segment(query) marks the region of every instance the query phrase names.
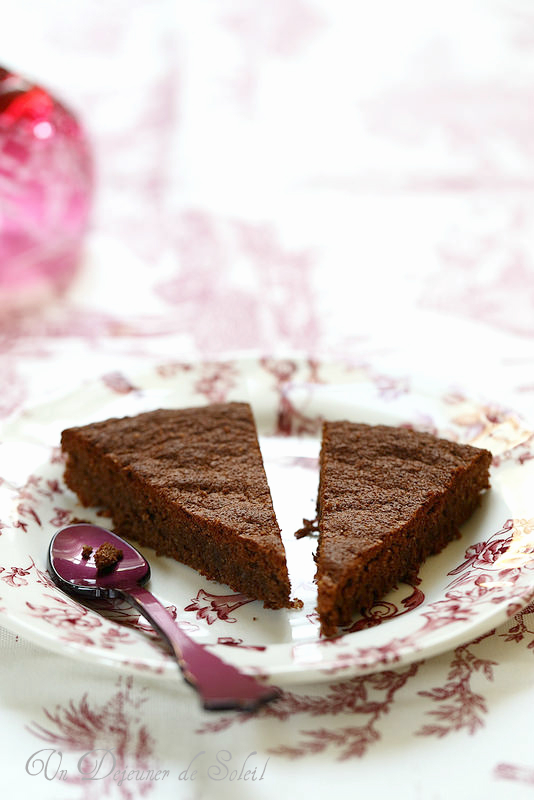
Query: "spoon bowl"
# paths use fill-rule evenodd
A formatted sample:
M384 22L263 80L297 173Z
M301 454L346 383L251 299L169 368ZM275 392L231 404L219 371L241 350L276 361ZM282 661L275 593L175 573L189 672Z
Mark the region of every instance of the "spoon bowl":
M128 542L107 529L87 523L70 524L55 533L50 543L48 554L48 571L55 584L65 592L85 599L122 597L136 607L170 646L187 682L195 688L202 698L205 710L236 709L250 711L280 696L280 692L276 687L266 686L253 677L242 673L188 636L160 602L144 587L150 578L150 565L144 556ZM99 570L95 560L95 554L99 547L107 543L122 551L122 558L104 570ZM84 548L91 548L90 553L84 553Z
M68 525L56 533L49 544L48 567L58 586L67 592L75 593L90 598L116 598L121 589L125 590L138 584L144 586L150 579L151 573L149 563L139 551L120 537L105 528L86 523ZM95 553L103 543L109 543L123 552L122 558L111 571L99 572L94 559ZM85 546L92 547L92 552L88 559L82 556L82 551Z

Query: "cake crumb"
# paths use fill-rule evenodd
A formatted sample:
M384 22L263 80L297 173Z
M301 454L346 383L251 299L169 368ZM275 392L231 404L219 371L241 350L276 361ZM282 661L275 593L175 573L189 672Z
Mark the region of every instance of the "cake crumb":
M105 509L101 509L97 512L97 516L100 517L111 518L112 516L111 510L109 509L103 508Z
M98 572L104 572L111 571L123 557L123 551L117 548L111 542L104 542L97 550L94 556L95 565L97 566Z
M295 609L299 609L303 608L304 604L302 600L298 598L293 598L290 603L290 607Z
M88 560L92 554L93 550L92 546L88 545L84 545L82 548L82 557L84 560Z
M318 519L310 520L303 518L303 527L298 530L294 533L295 538L299 539L309 535L312 535L319 532L318 529Z

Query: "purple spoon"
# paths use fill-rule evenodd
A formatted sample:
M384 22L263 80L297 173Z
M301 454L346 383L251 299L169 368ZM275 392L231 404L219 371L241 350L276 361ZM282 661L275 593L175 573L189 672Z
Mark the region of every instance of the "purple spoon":
M108 530L86 522L68 526L58 531L51 540L48 556L48 570L53 580L63 591L85 598L124 598L137 608L171 647L187 682L193 686L203 699L204 708L208 710L234 709L252 711L262 704L279 697L280 692L276 687L262 685L254 678L242 673L187 636L164 607L144 586L150 579L150 564L131 544ZM94 552L107 541L123 552L122 558L106 573L99 572L94 561ZM86 560L82 555L83 546L92 547L92 554Z

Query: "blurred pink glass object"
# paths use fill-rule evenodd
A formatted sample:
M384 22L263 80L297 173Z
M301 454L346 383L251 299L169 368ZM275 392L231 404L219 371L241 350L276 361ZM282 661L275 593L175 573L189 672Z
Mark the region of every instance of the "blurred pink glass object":
M77 267L87 226L92 194L92 160L86 135L75 116L45 90L0 67L0 311L18 310L39 304L65 288Z

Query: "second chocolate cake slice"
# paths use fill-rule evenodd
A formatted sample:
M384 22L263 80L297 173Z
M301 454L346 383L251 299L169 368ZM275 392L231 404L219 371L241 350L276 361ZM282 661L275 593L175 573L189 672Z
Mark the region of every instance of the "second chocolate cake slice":
M417 569L426 557L440 550L457 535L458 527L469 518L479 504L481 492L489 486L490 452L403 428L342 422L326 422L323 427L318 504L319 543L316 557L318 594L317 608L323 635L335 634L338 626L348 624L354 612L368 607Z
M117 418L65 430L62 435L62 449L68 455L64 479L83 504L103 507L111 513L117 534L155 548L158 553L172 557L194 568L207 577L229 585L232 589L261 600L270 608L288 607L290 588L284 549L273 508L251 409L244 403L229 403L189 409L152 411L133 417Z

